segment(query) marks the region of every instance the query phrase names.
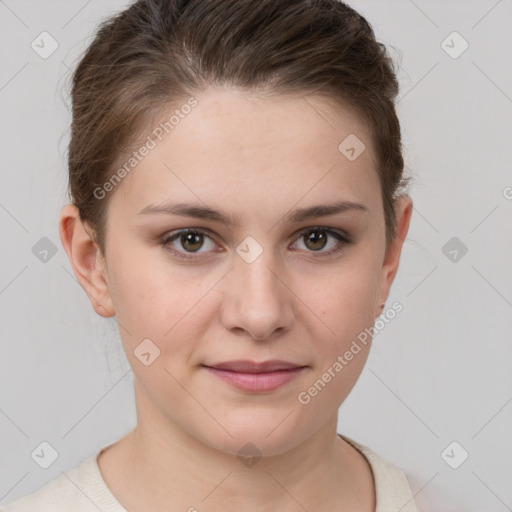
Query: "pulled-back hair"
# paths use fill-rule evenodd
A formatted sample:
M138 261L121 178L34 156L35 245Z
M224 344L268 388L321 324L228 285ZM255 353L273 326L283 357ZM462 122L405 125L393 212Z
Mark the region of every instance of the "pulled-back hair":
M262 94L315 94L327 97L356 113L367 128L375 154L384 210L387 245L393 239L396 227L395 204L397 197L410 178L403 178L404 162L402 152L400 127L394 103L398 93L398 84L393 65L384 45L376 41L372 28L360 14L339 0L138 0L118 14L102 22L72 77L72 122L68 158L71 201L78 207L81 220L90 225L101 252L105 254L108 196L100 199L95 191L109 181L120 162L148 126L174 105L187 100L212 85L234 87Z

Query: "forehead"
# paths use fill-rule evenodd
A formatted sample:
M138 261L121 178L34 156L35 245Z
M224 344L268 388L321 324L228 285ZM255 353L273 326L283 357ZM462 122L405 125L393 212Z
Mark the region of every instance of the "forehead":
M308 195L312 201L323 199L327 191L332 199L339 195L348 200L370 201L379 191L379 183L374 162L373 146L364 124L353 112L323 97L295 95L264 97L235 89L211 88L194 97L198 104L175 118L179 120L167 134L164 130L161 140L154 137L155 129L164 124L179 107L174 104L172 112L163 112L160 118L149 125L146 131L154 140L155 146L136 165L122 183L123 193L117 195L138 211L150 203L161 202L174 198L205 201L223 207L237 198L247 209L250 205L261 209L263 195L269 207L283 206L283 200L296 202ZM356 159L351 151L351 145L356 152Z

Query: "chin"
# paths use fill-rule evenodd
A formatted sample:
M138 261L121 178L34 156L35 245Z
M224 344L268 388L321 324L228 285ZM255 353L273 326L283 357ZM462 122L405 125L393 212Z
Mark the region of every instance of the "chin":
M307 438L307 433L301 431L291 415L287 416L289 412L277 414L273 411L252 413L243 417L239 414L236 420L222 422L230 435L223 431L217 430L214 438L211 431L203 433L203 438L206 443L216 449L242 458L247 457L276 456L285 453L299 444L303 436Z

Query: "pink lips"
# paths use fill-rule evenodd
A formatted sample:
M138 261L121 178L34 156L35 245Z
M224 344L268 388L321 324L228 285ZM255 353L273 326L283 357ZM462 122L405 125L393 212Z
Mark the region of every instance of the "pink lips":
M208 370L208 371L227 382L235 387L246 391L259 392L273 391L291 380L299 374L305 367L289 362L276 360L261 362L261 363L244 360L239 360L203 366Z

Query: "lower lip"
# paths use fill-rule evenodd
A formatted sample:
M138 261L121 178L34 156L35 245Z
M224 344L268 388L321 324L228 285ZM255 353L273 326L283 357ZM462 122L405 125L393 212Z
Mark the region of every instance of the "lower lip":
M265 373L245 373L225 370L209 367L205 367L208 371L237 388L245 391L258 392L265 392L272 391L280 387L294 379L305 367L301 367L287 370L282 370Z

